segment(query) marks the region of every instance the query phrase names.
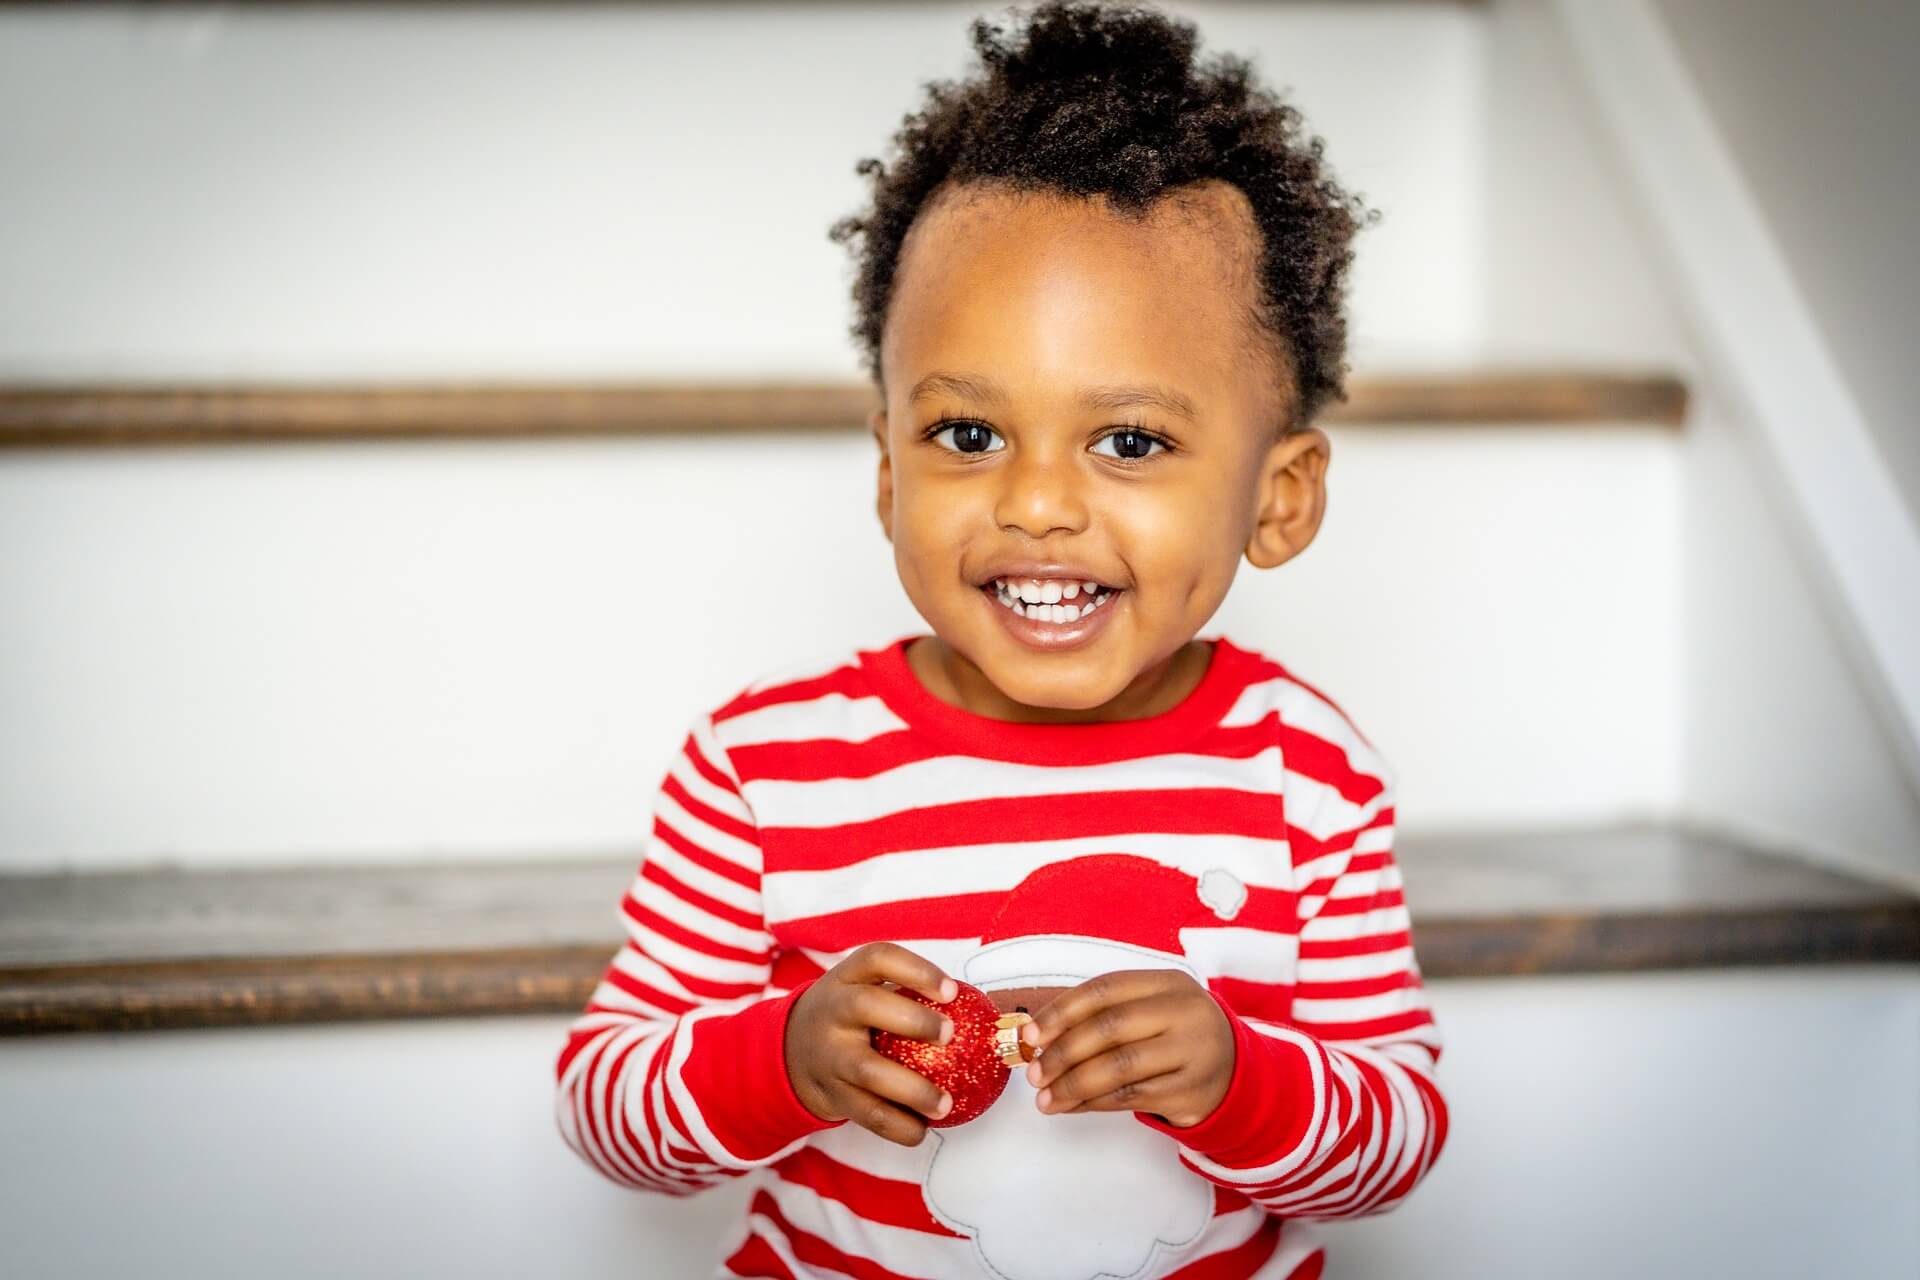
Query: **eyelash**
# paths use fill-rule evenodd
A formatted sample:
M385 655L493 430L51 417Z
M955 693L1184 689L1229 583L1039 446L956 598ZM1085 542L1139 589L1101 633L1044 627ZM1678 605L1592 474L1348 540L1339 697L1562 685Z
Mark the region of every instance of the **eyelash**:
M955 426L966 425L978 425L997 435L1001 434L982 421L973 418L950 416L942 412L922 435L923 441L930 442L943 431ZM1139 423L1119 423L1098 439L1103 440L1115 435L1128 432L1139 435L1158 445L1166 452L1173 452L1175 447L1170 441ZM1110 457L1110 460L1128 464L1138 464L1149 460L1155 455L1151 453L1139 458ZM963 457L983 456L996 450L973 453L952 449L947 451Z

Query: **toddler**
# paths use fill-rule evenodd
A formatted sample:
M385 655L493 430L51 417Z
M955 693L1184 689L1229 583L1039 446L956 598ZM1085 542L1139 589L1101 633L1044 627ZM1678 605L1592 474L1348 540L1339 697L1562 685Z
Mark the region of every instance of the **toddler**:
M1240 561L1272 569L1306 549L1322 521L1330 443L1312 420L1343 388L1344 278L1364 206L1334 183L1295 111L1255 84L1244 59L1196 60L1194 27L1149 8L1049 0L1009 31L976 19L977 72L962 83L936 83L896 136L893 162L864 161L872 207L831 228L858 256L855 332L876 385L877 508L904 590L931 630L763 677L693 724L659 791L645 856L621 903L627 935L558 1057L557 1117L565 1141L605 1177L676 1196L750 1176L747 1219L721 1248L721 1276L995 1277L1004 1280L1315 1278L1325 1259L1313 1220L1377 1213L1403 1200L1437 1160L1448 1126L1435 1071L1442 1043L1425 999L1393 851L1393 773L1334 703L1267 655L1200 632L1224 599ZM945 1045L954 1023L933 1005L953 1000L959 979L1034 1019L1021 1033L1037 1055L979 1117L946 1127L953 1096L873 1046L874 1030Z

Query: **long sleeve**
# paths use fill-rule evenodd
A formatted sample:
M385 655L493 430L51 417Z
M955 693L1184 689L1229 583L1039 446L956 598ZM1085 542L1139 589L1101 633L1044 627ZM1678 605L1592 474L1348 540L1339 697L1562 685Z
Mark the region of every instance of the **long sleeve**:
M1354 1217L1386 1211L1403 1199L1432 1167L1446 1139L1448 1114L1435 1074L1443 1042L1428 1008L1412 943L1411 923L1392 849L1394 815L1391 782L1375 782L1376 791L1357 811L1358 823L1320 838L1291 825L1300 922L1297 982L1284 1017L1234 1009L1216 994L1235 1031L1236 1065L1227 1093L1212 1115L1185 1130L1143 1113L1141 1120L1181 1142L1183 1163L1217 1184L1238 1191L1277 1215L1310 1218Z
M620 906L627 939L608 965L583 1013L573 1022L556 1065L558 1126L568 1145L606 1177L631 1188L683 1196L773 1162L832 1124L809 1113L792 1089L784 1061L784 1028L790 1008L807 983L785 992L769 990L775 946L762 917L761 857L754 818L709 717L702 717L691 729L656 795L650 838Z

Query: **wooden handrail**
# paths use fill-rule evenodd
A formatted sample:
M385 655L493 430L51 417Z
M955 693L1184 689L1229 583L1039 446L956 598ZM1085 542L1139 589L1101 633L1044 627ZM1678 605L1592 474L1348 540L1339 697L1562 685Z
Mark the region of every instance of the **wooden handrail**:
M771 382L693 383L282 385L0 385L0 447L114 446L312 440L515 438L860 430L875 402L874 389L863 382ZM1331 425L1618 423L1679 426L1685 417L1688 391L1671 375L1561 372L1478 372L1353 378L1348 401L1330 406L1322 419Z

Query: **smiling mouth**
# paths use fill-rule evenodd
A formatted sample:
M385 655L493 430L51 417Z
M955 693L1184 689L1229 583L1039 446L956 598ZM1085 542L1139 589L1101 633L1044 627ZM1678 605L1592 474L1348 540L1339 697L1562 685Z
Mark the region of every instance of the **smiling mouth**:
M1089 580L1025 579L1000 578L983 585L982 590L993 597L1001 606L1022 617L1043 623L1067 624L1079 621L1107 604L1121 590Z

